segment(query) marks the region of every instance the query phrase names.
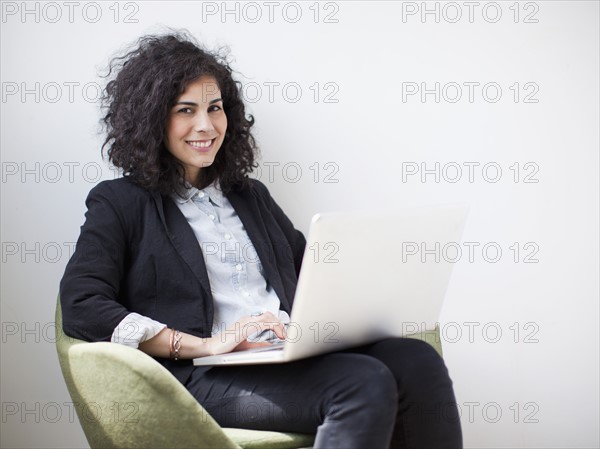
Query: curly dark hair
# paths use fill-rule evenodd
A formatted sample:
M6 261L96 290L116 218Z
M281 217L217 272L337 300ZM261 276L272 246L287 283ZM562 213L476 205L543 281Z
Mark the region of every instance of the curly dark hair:
M141 37L134 49L109 61L107 77L112 78L107 84L102 97L102 106L106 113L102 119L107 135L102 147L103 153L107 146L108 159L114 165L123 170L123 174L137 184L149 190L156 190L162 193L176 192L184 183L185 168L167 149L164 143L169 112L189 84L203 76L212 76L218 84L228 122L227 130L223 143L212 165L201 169L197 187L204 187L218 179L223 192L246 185L249 173L256 167L256 142L250 130L254 123L254 117L246 115L239 82L233 81L232 71L225 57L202 48L188 32L172 31L164 35L149 35Z

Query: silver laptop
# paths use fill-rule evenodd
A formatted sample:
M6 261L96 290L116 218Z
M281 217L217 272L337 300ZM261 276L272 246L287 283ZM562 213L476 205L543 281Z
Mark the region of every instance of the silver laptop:
M310 227L286 340L279 344L194 359L194 365L219 365L281 363L370 343L389 337L398 337L433 329L438 321L443 301L454 263L460 259L460 242L468 207L461 205L448 205L405 210L393 212L376 212L372 211L323 213L314 216Z

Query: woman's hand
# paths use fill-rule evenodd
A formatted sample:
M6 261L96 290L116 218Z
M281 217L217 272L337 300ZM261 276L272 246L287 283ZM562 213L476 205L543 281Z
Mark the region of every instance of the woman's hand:
M181 332L181 338L180 359L188 359L231 352L237 350L260 346L264 346L265 342L252 343L247 341L248 337L254 334L259 334L264 331L271 330L281 339L286 339L285 327L273 313L267 312L259 315L243 317L231 326L216 336L208 338L203 338ZM150 339L139 344L139 349L152 356L166 358L170 357L169 344L171 329L166 328Z
M267 342L248 342L247 338L252 335L257 335L268 330L272 330L279 339L286 339L285 327L275 315L269 312L266 312L259 315L248 316L242 318L224 331L213 337L206 339L212 355L220 354L255 347L266 346L272 344Z

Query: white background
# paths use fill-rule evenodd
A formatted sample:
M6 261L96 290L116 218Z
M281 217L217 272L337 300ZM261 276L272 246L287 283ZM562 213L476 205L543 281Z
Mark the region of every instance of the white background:
M84 200L92 185L114 176L101 158L96 83L110 56L143 34L164 30L163 26L186 28L210 48L228 45L254 115L263 164L262 179L299 229L306 231L313 212L325 210L467 202L472 207L463 239L476 245L471 261L466 247L454 270L441 319L445 356L461 407L465 447L599 447L598 294L599 6L597 2L476 2L471 11L465 3L353 2L284 2L264 3L178 2L66 3L2 2L1 45L2 270L1 291L2 351L1 359L2 447L84 447L87 443L71 408L55 352L53 316L58 285L85 213ZM421 168L434 170L421 179ZM428 14L421 16L422 8L440 12ZM269 99L269 82L277 83ZM421 88L432 90L422 99ZM265 162L274 168L270 178ZM496 248L503 250L495 264ZM474 167L470 180L467 163ZM420 92L407 95L415 85ZM234 12L221 16L224 7Z

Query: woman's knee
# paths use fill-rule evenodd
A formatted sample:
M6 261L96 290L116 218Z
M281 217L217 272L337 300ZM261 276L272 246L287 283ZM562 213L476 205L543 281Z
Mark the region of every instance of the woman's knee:
M447 368L443 359L431 345L423 341L417 339L403 338L390 338L372 345L366 353L378 359L388 366L398 382L405 385L434 379L450 381Z
M331 356L336 359L334 363L341 374L341 378L337 384L338 388L337 390L340 397L352 397L352 400L367 405L372 405L386 408L390 407L395 407L398 397L397 383L393 374L385 363L373 357L361 354L336 354Z

